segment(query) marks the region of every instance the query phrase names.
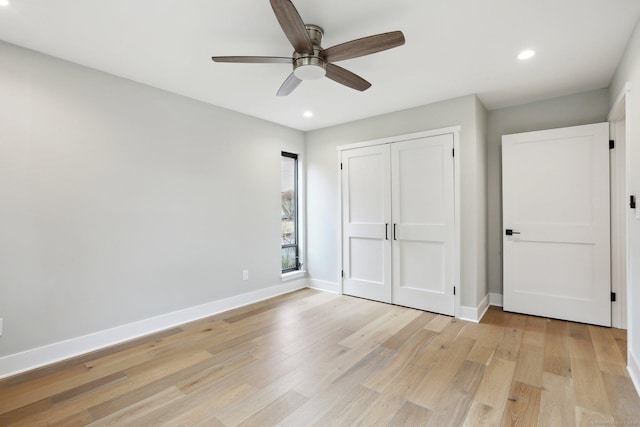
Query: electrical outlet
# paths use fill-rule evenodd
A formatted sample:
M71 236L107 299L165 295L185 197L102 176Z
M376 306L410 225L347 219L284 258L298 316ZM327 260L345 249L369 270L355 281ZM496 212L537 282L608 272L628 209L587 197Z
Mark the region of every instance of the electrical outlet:
M243 275L243 281L248 281L249 279L249 271L250 270L246 269L245 270L244 269L242 273Z

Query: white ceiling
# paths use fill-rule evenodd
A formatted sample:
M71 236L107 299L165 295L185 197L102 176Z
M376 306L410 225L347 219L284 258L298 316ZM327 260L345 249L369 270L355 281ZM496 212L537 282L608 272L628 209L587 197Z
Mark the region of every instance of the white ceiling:
M301 130L310 130L469 94L477 93L488 110L607 86L640 14L640 0L625 0L293 0L304 22L325 28L324 48L353 39L394 30L403 30L407 43L402 47L338 63L373 83L365 93L352 90L327 79L303 82L288 98L274 95L292 68L282 64L232 64L212 63L211 55L259 55L290 56L292 50L266 0L11 0L11 7L0 8L0 39L142 83ZM517 61L516 54L524 48L534 48L538 54L528 62ZM314 111L313 119L302 117L305 110Z

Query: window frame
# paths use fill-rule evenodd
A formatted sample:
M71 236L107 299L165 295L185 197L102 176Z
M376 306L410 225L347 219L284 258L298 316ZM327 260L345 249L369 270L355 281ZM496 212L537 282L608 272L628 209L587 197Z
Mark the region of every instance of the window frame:
M281 274L285 274L300 271L301 264L300 261L300 247L299 224L299 202L298 161L299 159L298 154L282 151L281 152L281 158L286 157L294 160L294 172L293 174L294 186L293 190L294 194L293 200L294 208L294 223L295 243L291 244L281 244L281 251L286 248L295 248L295 265L293 268L285 269L281 269Z

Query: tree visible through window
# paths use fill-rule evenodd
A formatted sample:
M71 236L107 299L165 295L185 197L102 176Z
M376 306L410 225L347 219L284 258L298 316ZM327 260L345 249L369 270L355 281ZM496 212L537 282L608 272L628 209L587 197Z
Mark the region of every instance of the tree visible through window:
M282 243L281 261L283 273L298 270L299 266L298 232L297 173L297 154L282 152L281 163L281 211Z

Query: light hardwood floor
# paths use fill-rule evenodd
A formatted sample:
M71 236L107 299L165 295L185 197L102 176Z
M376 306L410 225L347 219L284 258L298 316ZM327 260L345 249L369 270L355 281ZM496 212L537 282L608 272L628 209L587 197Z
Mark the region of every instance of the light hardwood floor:
M640 400L625 369L626 335L624 331L507 313L492 307L479 325L426 312L306 289L225 313L101 351L0 381L0 425L104 425L167 426L190 425L215 426L352 426L536 425L541 426L605 425L640 425Z

